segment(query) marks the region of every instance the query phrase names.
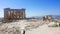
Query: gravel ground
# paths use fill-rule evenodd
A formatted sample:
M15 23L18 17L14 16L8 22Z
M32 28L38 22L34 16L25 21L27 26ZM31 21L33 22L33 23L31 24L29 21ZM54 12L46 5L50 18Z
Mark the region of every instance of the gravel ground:
M31 21L21 20L17 22L12 22L12 23L4 23L4 24L0 25L0 34L21 34L21 27L23 28L24 27L26 26L26 24L32 24L33 26L31 26L33 29L30 30L26 30L26 33L25 34L60 34L60 27L48 27L48 25L47 24L43 24L43 25L40 24L44 23L42 21L35 21L35 22L34 21L31 22ZM33 27L37 26L36 28ZM38 25L38 26L37 25ZM40 25L40 26L39 25Z
M60 27L48 27L47 23L46 25L45 23L44 25L40 26L36 29L34 29L30 31L26 31L26 34L60 34Z

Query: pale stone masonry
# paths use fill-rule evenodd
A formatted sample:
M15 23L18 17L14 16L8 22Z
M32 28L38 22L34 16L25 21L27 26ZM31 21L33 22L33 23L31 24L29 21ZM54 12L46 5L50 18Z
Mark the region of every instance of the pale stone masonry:
M24 8L22 9L15 9L5 8L4 11L4 18L7 19L24 19L25 17L25 9Z

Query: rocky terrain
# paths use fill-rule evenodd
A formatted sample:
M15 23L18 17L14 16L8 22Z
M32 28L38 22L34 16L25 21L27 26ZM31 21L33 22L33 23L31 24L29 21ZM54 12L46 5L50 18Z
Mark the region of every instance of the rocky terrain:
M16 22L6 23L1 23L0 26L0 34L23 34L21 32L23 29L27 32L24 34L60 34L60 27L53 27L48 27L48 24L50 26L50 24L53 22L49 22L51 23L49 24L48 20L47 22L40 20L20 20ZM54 22L53 23L54 25Z

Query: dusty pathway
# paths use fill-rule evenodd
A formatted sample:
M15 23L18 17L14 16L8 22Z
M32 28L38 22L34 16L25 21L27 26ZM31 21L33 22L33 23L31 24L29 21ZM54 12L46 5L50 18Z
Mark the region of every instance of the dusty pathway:
M25 26L24 25L24 22L26 24L27 23L31 23L35 25L38 25L43 22L37 21L39 22L34 21L36 22L30 22L24 21L20 21L18 22L10 23L6 23L1 26L0 27L0 34L14 34L15 33L16 34L20 34L21 32L21 27ZM38 28L34 28L30 30L26 30L26 33L24 34L60 34L60 27L48 27L48 25L46 24L42 24L44 25L40 25ZM23 24L23 25L22 26L22 24ZM14 27L15 27L15 28L14 29ZM18 27L20 28L17 28ZM11 31L13 32L10 32ZM8 33L8 32L9 32L10 33Z
M45 24L41 26L36 29L34 29L30 31L26 31L26 34L60 34L60 27L49 27L47 26L49 25Z

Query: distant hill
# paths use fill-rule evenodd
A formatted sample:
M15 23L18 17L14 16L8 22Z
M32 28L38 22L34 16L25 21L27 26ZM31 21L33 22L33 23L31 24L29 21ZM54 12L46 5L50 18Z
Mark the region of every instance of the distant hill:
M60 15L52 15L52 17L54 17L56 19L60 18Z
M60 15L48 15L51 16L56 19L60 18ZM42 18L44 16L33 16L36 18Z

